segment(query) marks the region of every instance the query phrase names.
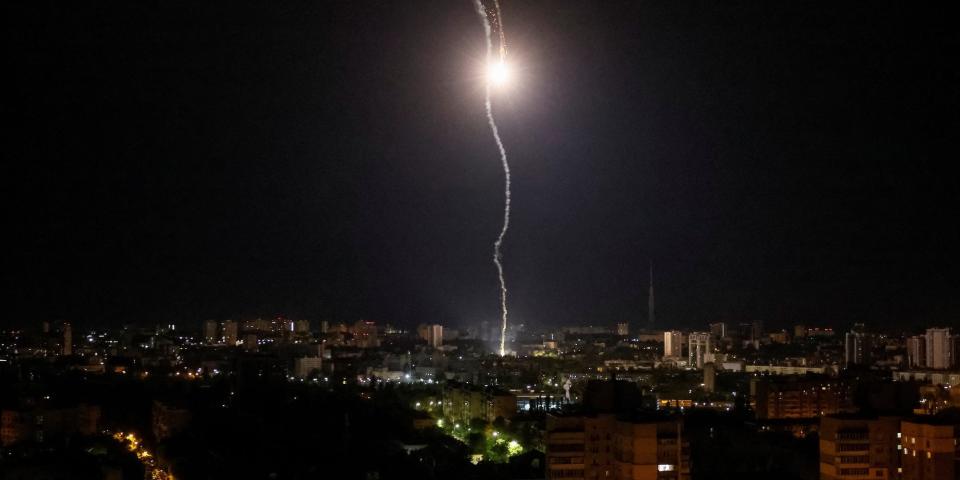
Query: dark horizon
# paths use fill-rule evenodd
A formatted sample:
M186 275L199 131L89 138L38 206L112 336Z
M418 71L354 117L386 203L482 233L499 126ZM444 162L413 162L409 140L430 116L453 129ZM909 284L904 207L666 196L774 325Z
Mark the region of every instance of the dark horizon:
M8 306L0 327L31 326L45 320L87 325L176 323L198 328L202 320L270 316L349 322L362 318L409 327L429 321L457 326L497 320L499 302L491 247L501 222L502 172L482 113L482 30L469 1L387 5L361 1L332 4L236 2L74 5L15 1L4 6L10 85L5 108L12 121L3 173L10 262L2 275ZM504 249L512 322L537 326L645 324L649 261L655 264L657 328L700 328L711 322L762 322L770 329L799 324L841 327L860 321L876 331L910 330L927 326L960 326L960 228L949 205L956 203L952 139L960 129L960 34L946 12L900 5L778 4L700 5L674 3L503 1L506 35L518 74L515 89L496 97L494 106L513 169L513 218Z

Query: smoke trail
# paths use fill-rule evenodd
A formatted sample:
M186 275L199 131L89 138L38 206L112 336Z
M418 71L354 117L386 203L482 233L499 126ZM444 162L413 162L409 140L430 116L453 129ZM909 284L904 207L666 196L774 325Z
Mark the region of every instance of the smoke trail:
M506 151L501 140L492 111L492 107L490 87L490 81L488 78L485 88L485 103L486 113L493 137L499 150L505 176L505 197L503 226L494 244L494 251L493 260L497 270L500 284L501 316L501 333L499 351L501 356L505 356L505 338L507 326L508 311L507 306L507 291L502 261L501 247L509 226L510 214L510 171ZM491 36L491 29L486 10L480 0L474 0L475 6L484 27L487 51L487 65L492 65L493 47ZM504 36L498 2L496 2L497 18L501 42L500 49L500 62L505 55Z

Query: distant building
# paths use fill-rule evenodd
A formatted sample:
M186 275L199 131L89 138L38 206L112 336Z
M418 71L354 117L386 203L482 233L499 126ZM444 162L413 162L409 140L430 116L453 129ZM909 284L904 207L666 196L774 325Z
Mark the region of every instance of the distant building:
M155 437L158 441L162 441L173 436L186 429L190 425L191 415L189 410L158 401L154 401L152 411L152 429Z
M949 369L952 365L952 343L951 339L950 328L930 328L926 330L925 340L926 368L935 369Z
M796 325L794 328L794 339L805 339L808 335L807 327L804 325Z
M706 392L714 392L716 387L716 365L712 362L705 364L703 368L703 387Z
M924 336L914 336L907 338L906 343L909 368L922 368L926 366L926 340Z
M752 404L756 417L763 420L772 419L795 419L814 418L833 414L854 412L852 389L845 383L830 379L811 379L786 376L782 377L754 377L750 382Z
M293 330L293 322L289 320L282 316L278 316L271 320L270 323L269 332L274 335L281 337L292 332Z
M900 419L895 417L867 418L826 416L822 418L820 424L820 480L861 479L865 478L878 479L899 479L900 456L899 443Z
M309 320L296 320L294 323L294 328L293 330L295 334L300 335L306 335L310 334L310 324Z
M768 337L772 343L785 344L790 343L790 338L789 333L785 330L781 330L781 331L769 333Z
M491 422L500 417L510 421L517 413L518 407L517 396L508 391L492 387L482 387L474 385L448 382L443 391L442 403L444 416L458 422L467 422L476 418Z
M63 327L63 334L62 355L67 356L71 356L72 354L73 343L72 340L72 325L68 322L64 322Z
M353 326L351 330L354 336L354 341L356 346L362 348L375 348L379 346L379 340L376 325L373 321L358 320Z
M258 337L256 333L249 333L244 335L243 344L243 349L246 351L258 351L259 349Z
M320 371L322 368L322 357L318 356L313 356L311 357L302 357L294 359L294 376L301 378L308 378L313 371Z
M908 382L911 381L929 383L936 385L960 385L960 372L955 371L933 370L901 370L891 372L894 381Z
M232 320L227 320L223 322L223 340L226 345L231 346L237 346L239 338L239 334L238 323Z
M711 356L711 334L702 332L691 332L688 337L688 364L692 367L703 368L705 356Z
M834 329L830 328L821 328L818 327L814 328L807 328L807 336L820 337L831 337L835 335Z
M901 425L901 441L903 445L902 466L903 471L902 480L928 480L955 479L960 477L957 459L957 446L960 441L960 431L955 421L947 421L941 417L920 417L916 419L904 420Z
M545 434L546 454L546 479L665 479L686 480L690 479L689 452L689 443L684 435L682 419L675 417L619 418L612 414L584 414L562 415L548 414Z
M429 346L434 349L437 349L441 347L443 343L443 329L442 325L436 324L423 324L418 327L418 333L421 338L426 341Z
M742 368L728 368L728 363L723 364L724 368L730 370L738 371L742 370L748 373L757 373L775 375L796 375L819 374L823 374L827 371L825 367L792 366L786 365L743 365Z
M710 333L715 340L723 339L727 337L726 324L723 322L719 322L715 323L709 324Z
M864 332L862 324L858 324L853 330L845 334L844 365L848 367L858 365L870 365L873 361L873 338L871 334Z
M219 324L216 320L208 320L204 322L203 332L204 342L208 344L216 344L222 342L222 337L218 336Z
M672 331L664 331L664 357L682 357L682 348L683 336L681 332L676 330Z
M101 413L98 406L81 404L72 407L48 408L44 406L30 405L18 408L4 408L0 413L0 446L7 447L18 443L27 442L43 443L57 438L75 435L94 435L98 433Z
M629 324L624 322L622 323L617 323L616 334L619 336L628 336L629 334Z
M274 328L274 321L258 318L256 319L243 320L242 329L243 333L251 333L263 335L266 334L271 334L275 333Z

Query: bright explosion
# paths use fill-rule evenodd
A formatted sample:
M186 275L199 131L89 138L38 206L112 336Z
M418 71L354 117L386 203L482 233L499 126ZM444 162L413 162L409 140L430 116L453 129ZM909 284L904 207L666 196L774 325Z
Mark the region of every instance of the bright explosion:
M502 85L508 82L510 78L510 72L508 67L505 62L499 61L501 62L491 63L488 67L488 79L491 84L498 85Z

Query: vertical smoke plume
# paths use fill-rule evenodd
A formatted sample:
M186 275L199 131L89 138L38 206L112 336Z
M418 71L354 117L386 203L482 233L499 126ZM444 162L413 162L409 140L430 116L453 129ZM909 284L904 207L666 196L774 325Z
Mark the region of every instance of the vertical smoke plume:
M510 214L510 171L506 151L501 140L492 110L490 79L487 79L485 90L485 103L486 113L493 137L499 150L505 177L505 193L504 216L502 228L494 244L494 251L493 260L497 270L500 284L501 318L501 333L499 351L501 356L505 356L505 339L508 315L507 302L507 291L502 260L501 247L509 226ZM480 0L474 0L475 7L484 27L487 51L486 58L488 66L493 64L493 44L491 36L491 27L486 10ZM496 5L498 27L500 38L500 61L502 62L505 55L505 47L503 30L498 1Z

